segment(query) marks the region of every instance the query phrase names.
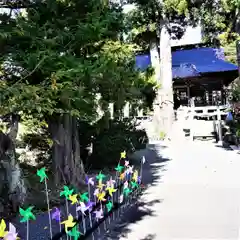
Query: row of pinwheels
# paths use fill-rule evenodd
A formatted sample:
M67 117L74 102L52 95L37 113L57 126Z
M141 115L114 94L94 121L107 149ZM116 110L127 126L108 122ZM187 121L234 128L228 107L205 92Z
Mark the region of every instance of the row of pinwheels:
M88 191L81 194L75 193L73 189L69 189L69 186L64 186L62 192L60 192L60 197L64 197L66 206L67 219L61 222L61 212L58 208L50 209L48 193L47 179L48 179L45 168L38 169L37 174L40 178L40 182L44 182L45 186L45 191L47 203L49 220L49 233L51 238L53 237L52 228L52 220L59 222L59 231L61 231L61 225L64 225L65 231L67 235L73 237L74 239L78 239L80 235L84 235L86 232L86 225L85 218L89 217L90 226L92 227L93 222L91 213L94 212L95 221L98 221L104 217L104 206L106 207L106 211L110 212L112 209L115 201L119 203L123 202L133 190L139 188L139 184L141 183L142 173L142 165L145 161L145 158L142 159L140 172L140 176L137 170L134 170L134 167L130 165L128 160L126 160L126 153L125 151L120 154L120 160L124 160L124 164L120 166L120 161L115 169L116 173L115 178L111 177L107 180L107 176L101 172L95 177L86 177L86 183L88 187ZM13 240L18 239L16 229L10 222L9 227L9 231L6 231L6 224L3 219L0 224L0 238L7 240ZM32 211L34 207L31 206L24 210L21 207L19 211L21 218L20 222L26 222L27 226L26 236L26 240L29 240L29 220L36 220L36 218ZM73 215L69 213L69 202L76 207L76 214L75 219L79 219L81 216L83 233L80 232L77 223L74 219ZM95 190L91 191L94 186ZM89 214L86 216L87 210Z

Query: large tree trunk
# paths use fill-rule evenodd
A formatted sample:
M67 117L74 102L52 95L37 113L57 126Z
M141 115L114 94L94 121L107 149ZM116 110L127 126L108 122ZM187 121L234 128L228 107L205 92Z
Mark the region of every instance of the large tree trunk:
M160 44L159 42L160 48L160 80L161 88L159 89L159 93L158 93L162 102L160 104L160 114L162 117L163 126L164 132L168 134L170 132L172 125L174 117L173 104L173 94L172 73L172 63L171 42L171 38L167 28L167 24L166 21L162 20L160 24Z
M0 196L4 196L4 193L7 193L7 198L5 194L4 202L11 205L13 211L17 211L18 207L23 204L26 198L27 191L21 169L17 160L16 155L16 150L15 148L18 131L19 116L15 114L10 114L5 117L4 121L7 121L8 130L6 134L0 132L0 150L1 172L1 177L2 183Z
M58 116L53 119L49 120L49 128L52 138L53 142L52 153L52 157L54 177L55 183L58 184L64 183L65 184L71 184L75 186L80 186L80 184L84 183L85 174L83 165L82 161L80 157L80 146L78 129L77 122L76 118L66 114L63 116Z

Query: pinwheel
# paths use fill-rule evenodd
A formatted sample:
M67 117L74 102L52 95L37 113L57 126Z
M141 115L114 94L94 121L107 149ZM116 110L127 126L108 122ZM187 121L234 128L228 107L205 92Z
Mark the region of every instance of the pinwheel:
M130 179L133 172L133 166L130 166L130 164L126 170L127 179L129 180Z
M87 185L91 185L94 186L94 184L93 177L90 177L90 179L87 175L86 177L86 181Z
M73 227L70 232L69 230L67 233L69 236L74 238L74 240L78 240L81 235L84 235L82 233L78 231L77 226Z
M124 189L128 187L128 181L125 181L123 187Z
M121 181L124 180L125 176L125 172L124 172L120 174L119 178Z
M80 198L82 202L88 202L89 201L88 192L84 192L83 194L80 194Z
M85 215L85 210L86 212L89 208L90 207L86 206L84 202L79 202L80 205L77 207L77 211L81 211L82 214Z
M106 205L108 213L109 212L111 211L113 207L113 204L110 200Z
M35 207L31 206L29 207L25 210L21 208L19 208L19 212L22 217L24 217L19 221L22 222L27 222L32 219L32 220L36 220L36 218L34 214L32 213L32 209Z
M119 173L121 173L124 168L124 167L119 164L118 164L116 168L114 169Z
M139 186L137 182L131 181L130 183L132 188L138 188Z
M121 204L123 202L124 198L123 194L121 194L119 198L119 203Z
M120 157L121 159L125 159L126 157L126 151L124 151L120 153Z
M45 172L47 170L44 168L39 169L41 170L37 170L37 176L41 177L40 178L40 182L42 182L47 179L47 176Z
M16 230L15 226L11 223L9 223L9 229L8 233L4 236L4 240L15 240L20 239L17 237L18 233L16 231Z
M37 176L41 177L40 178L40 182L43 182L44 180L45 186L45 190L47 205L48 210L49 226L50 236L52 239L53 234L52 236L52 226L51 221L50 206L48 192L47 179L46 181L47 177L45 170L47 169L43 168L39 169L41 170L37 170Z
M70 200L72 205L76 204L77 202L78 204L78 198L77 200L78 194L73 194L75 195L69 195L69 200Z
M110 177L110 178L106 183L107 188L110 187L114 186L114 185L116 181L111 178L113 177Z
M71 191L68 186L64 186L64 188L63 186L64 190L60 192L60 197L63 196L65 196L66 199L68 199L70 194L71 195L72 195L74 190L72 189Z
M138 178L137 183L140 184L141 184L141 176L138 176Z
M93 206L97 205L94 203L96 202L88 201L86 205L89 209L89 211L91 211L93 207Z
M4 238L4 236L8 233L4 230L6 230L6 224L4 220L2 218L0 225L0 237L3 238Z
M85 214L86 216L85 211L89 210L89 207L85 205L85 203L84 202L80 202L80 204L77 208L76 211L78 211L76 212L81 211L82 215L82 220L83 224L84 234L86 233L86 229L85 216Z
M128 187L124 189L123 192L125 196L127 196L132 192L130 188L129 189Z
M70 213L70 215L68 215L68 219L60 223L63 224L64 224L65 232L67 233L68 232L68 228L71 228L75 226L77 224L73 221L73 217Z
M102 207L100 210L94 211L95 217L97 221L98 221L103 218L103 212Z
M26 233L27 235L26 240L29 240L29 220L35 220L36 218L32 212L32 209L35 207L31 206L29 207L25 210L21 208L19 208L19 212L22 217L23 218L19 221L22 222L26 222L27 224L27 229Z
M106 193L105 192L101 192L97 194L98 201L106 201L105 197Z
M103 181L99 181L99 184L98 182L97 188L101 191L105 185L101 182Z
M112 194L118 190L113 188L115 187L109 187L105 189L107 190L105 191L109 191L108 192L111 197L114 195Z
M94 196L97 196L99 193L99 189L95 189L94 192Z
M129 166L129 161L125 160L125 165L124 163L125 167L127 167Z
M102 174L101 170L100 172L96 177L97 180L100 181L102 181L105 177L106 179L106 175Z
M69 186L64 186L64 188L63 186L64 190L60 192L60 197L63 196L65 197L65 201L67 214L69 214L68 205L68 200L70 195L72 195L74 190L73 189L71 190L67 187Z
M55 206L55 210L56 211L52 212L52 219L57 221L60 222L61 220L61 214L60 210L56 207Z
M138 178L138 171L136 169L133 174L132 179L133 181L137 182Z

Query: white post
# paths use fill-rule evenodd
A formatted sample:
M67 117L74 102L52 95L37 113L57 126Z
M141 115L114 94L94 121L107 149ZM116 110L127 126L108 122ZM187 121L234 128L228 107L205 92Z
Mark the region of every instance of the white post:
M218 144L222 145L223 144L222 131L221 116L221 112L219 106L217 106L217 117L218 131L219 136L218 143Z
M194 122L195 106L194 98L195 97L191 98L190 105L190 119L189 117L190 121L190 140L193 141L194 141Z

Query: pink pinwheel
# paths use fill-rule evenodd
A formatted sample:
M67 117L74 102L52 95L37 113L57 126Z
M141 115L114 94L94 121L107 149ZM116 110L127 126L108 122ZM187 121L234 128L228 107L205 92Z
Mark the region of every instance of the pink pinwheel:
M124 197L122 193L119 198L119 203L122 203L124 199Z
M89 208L89 206L86 206L84 202L80 202L80 204L76 209L76 211L81 211L82 214L85 215L85 210L86 212Z
M95 217L97 221L103 218L103 210L101 209L97 211L94 211Z
M112 176L109 180L109 181L106 182L106 186L107 188L112 187L115 183L116 181L112 179Z
M124 188L124 189L128 187L128 181L125 181L123 186Z
M51 218L59 222L60 220L61 222L61 215L60 210L56 207L55 206L55 211L53 212L51 216L53 217Z
M8 233L4 236L4 240L14 240L18 239L17 235L19 234L16 232L16 229L14 225L10 223L9 224L9 229Z
M129 161L126 160L124 165L126 166L124 167L128 167L129 165Z
M132 174L133 172L133 166L128 166L127 170L126 171L127 176L128 174Z

